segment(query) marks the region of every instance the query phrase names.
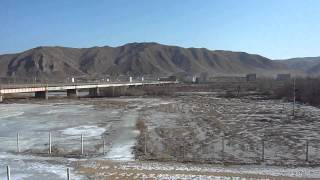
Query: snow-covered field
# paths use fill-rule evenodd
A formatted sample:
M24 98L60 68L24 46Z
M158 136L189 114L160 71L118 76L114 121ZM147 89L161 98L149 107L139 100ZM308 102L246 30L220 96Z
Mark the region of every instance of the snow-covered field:
M12 179L66 179L66 169L71 167L72 179L105 179L109 178L142 179L271 179L276 177L299 178L320 178L320 169L308 167L302 168L286 168L279 166L267 166L279 160L287 162L292 159L304 163L304 141L307 137L310 141L310 160L316 160L317 154L319 131L319 124L316 120L320 115L318 108L307 106L299 106L297 113L299 118L289 121L291 104L270 100L234 99L217 98L210 94L191 95L172 98L108 98L73 100L66 100L62 99L43 102L12 104L0 104L0 179L4 179L6 175L6 166L10 164ZM221 162L221 136L224 132L224 160L237 161L246 164L255 163L256 158L260 157L261 150L258 144L262 137L266 136L265 153L266 162L262 165L220 166L183 163L177 163L173 160L181 160L209 159L213 161ZM140 157L142 150L138 148L134 152L134 146L145 147L137 139L142 137L136 126L138 120L143 120L148 128L147 141L147 152L149 158L170 160L170 162L142 162L134 159ZM48 156L48 137L50 131L52 138L52 155ZM80 157L80 137L82 133L84 138L84 156ZM16 152L17 148L16 141L17 132L19 132L20 153ZM105 154L103 154L103 139L105 143ZM273 155L278 151L278 156Z

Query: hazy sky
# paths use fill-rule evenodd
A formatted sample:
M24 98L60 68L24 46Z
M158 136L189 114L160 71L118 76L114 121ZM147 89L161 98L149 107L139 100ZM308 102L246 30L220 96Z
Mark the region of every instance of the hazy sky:
M203 47L214 50L218 49L249 52L263 55L269 58L283 58L307 56L320 56L320 0L112 0L0 0L0 54L19 52L38 46L65 46L69 47L116 46L132 42L155 42L186 47Z

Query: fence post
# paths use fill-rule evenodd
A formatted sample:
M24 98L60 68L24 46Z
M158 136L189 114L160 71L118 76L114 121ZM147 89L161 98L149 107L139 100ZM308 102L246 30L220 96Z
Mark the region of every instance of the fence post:
M19 135L20 137L19 132L17 132L17 138L16 136L17 146L17 153L21 152L20 151L19 142Z
M83 148L83 134L81 134L81 155L85 154L84 153Z
M105 155L105 140L103 136L103 155Z
M7 180L11 180L11 178L10 167L8 166L6 167L7 171Z
M67 168L67 180L71 180L70 175L70 168Z
M225 147L223 146L225 146L224 139L224 133L222 136L222 142L221 140L222 145L221 143L222 148L221 151L222 155L222 159L224 159L224 151Z
M185 143L183 141L183 147L182 145L183 151L183 161L186 161L186 154L185 150L186 152Z
M146 156L147 152L147 134L145 131L144 136L144 153Z
M306 161L308 162L309 146L308 148L309 145L309 142L307 138L306 143Z
M262 147L261 160L264 161L264 157L265 151L264 153L265 145L264 139L262 139Z
M47 153L51 154L52 153L52 149L51 138L51 132L49 132L49 152Z

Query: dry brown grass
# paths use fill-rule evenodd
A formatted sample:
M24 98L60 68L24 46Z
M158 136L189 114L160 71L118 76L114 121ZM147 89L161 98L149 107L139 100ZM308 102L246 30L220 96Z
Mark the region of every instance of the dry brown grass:
M145 123L143 119L139 119L136 124L136 126L137 130L138 130L142 133L145 131L146 127Z
M296 99L298 102L307 103L311 105L318 106L320 105L320 79L318 78L300 78L296 79ZM273 96L276 98L280 98L285 99L291 101L293 100L293 91L294 93L293 86L293 80L291 80L280 87L274 90Z

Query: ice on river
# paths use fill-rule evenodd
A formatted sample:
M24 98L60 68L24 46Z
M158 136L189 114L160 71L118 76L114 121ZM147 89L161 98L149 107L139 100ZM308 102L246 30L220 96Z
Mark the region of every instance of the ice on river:
M101 143L102 134L109 130L112 124L109 120L113 120L119 117L121 113L117 110L112 109L100 110L95 109L93 105L82 105L70 103L49 103L44 105L36 104L0 104L0 140L1 144L0 149L0 179L5 179L6 171L6 166L10 164L12 179L66 179L66 170L68 166L72 168L69 159L58 157L40 157L33 152L40 152L44 153L48 151L48 133L52 132L52 140L53 146L59 147L60 149L79 150L79 136L83 133L85 140L85 152L95 151L99 152L97 144ZM18 131L19 133L20 149L23 154L16 154L16 136ZM74 176L73 179L78 178L82 176Z
M18 155L2 152L0 152L0 179L6 179L6 166L10 166L11 172L11 178L13 179L36 180L44 180L42 179L51 180L63 180L67 178L67 168L69 167L71 170L71 177L78 180L83 179L88 179L81 175L75 174L74 169L68 164L74 160L70 159L55 158L45 157L37 157L26 155Z
M62 134L67 135L77 135L82 134L86 137L93 137L102 135L106 130L107 129L95 126L79 126L77 127L73 127L62 130L61 129Z

